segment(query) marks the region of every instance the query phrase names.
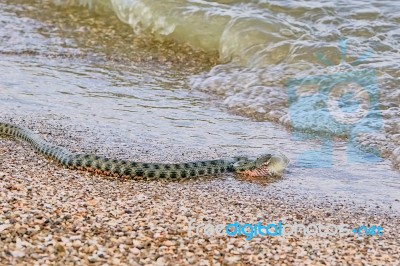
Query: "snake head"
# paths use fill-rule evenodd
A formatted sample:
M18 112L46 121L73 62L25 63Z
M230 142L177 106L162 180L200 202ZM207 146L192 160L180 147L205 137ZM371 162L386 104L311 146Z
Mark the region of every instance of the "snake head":
M267 155L262 155L255 160L255 168L257 168L267 166L269 165L271 160L274 157L270 154L265 154Z
M239 160L233 165L237 172L251 177L258 177L277 176L281 176L286 167L289 163L289 159L283 154L277 155L270 154L266 154L260 156L254 160L250 160L246 158L243 158Z
M239 173L243 173L247 171L252 171L269 164L269 162L272 156L271 154L267 154L259 157L255 159L249 159L246 157L234 157L237 161L232 165L235 169L235 171Z

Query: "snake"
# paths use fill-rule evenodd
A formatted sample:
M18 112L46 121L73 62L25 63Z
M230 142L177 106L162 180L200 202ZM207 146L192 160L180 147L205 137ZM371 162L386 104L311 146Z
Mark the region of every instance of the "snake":
M109 158L93 154L74 153L63 147L55 145L46 141L30 129L9 123L0 121L0 134L20 139L29 143L37 153L41 154L70 169L88 171L110 176L125 177L135 179L151 180L158 179L174 180L188 178L188 179L203 176L213 176L227 172L231 172L254 177L274 177L281 176L289 161L286 156L270 153L261 155L253 159L243 156L238 156L226 159L222 159L198 161L179 163L151 163L114 159Z

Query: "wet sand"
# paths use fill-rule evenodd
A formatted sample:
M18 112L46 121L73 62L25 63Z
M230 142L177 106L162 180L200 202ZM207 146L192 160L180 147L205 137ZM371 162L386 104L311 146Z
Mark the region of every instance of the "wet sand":
M0 138L0 196L2 200L0 211L0 264L35 265L176 265L313 265L394 265L398 263L400 248L398 212L389 212L374 206L352 205L350 200L318 198L281 187L266 186L237 179L233 176L227 175L209 179L192 180L180 182L140 182L100 176L84 172L65 169L34 153L28 144L10 139ZM196 235L188 236L189 220L194 220L195 224L206 223L216 224L233 222L250 223L285 220L289 223L299 223L348 224L353 226L370 225L380 225L384 230L383 236L350 236L306 237L302 235L288 237L256 236L248 242L243 235L239 237ZM57 134L61 128L54 128L55 135L43 136L56 143L62 138L68 139L72 146L79 143L79 133L69 132L63 136ZM137 154L145 160L151 160L152 154ZM181 160L193 160L182 156Z

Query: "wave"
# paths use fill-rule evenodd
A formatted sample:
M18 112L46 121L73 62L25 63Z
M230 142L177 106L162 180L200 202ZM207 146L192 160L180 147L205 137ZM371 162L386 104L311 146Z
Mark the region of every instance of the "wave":
M339 1L260 1L223 0L217 1L195 0L157 1L147 0L72 0L67 4L76 4L104 12L113 12L121 21L130 25L136 34L186 43L196 49L219 53L220 63L209 72L190 78L192 87L221 97L224 105L235 113L258 119L275 121L300 131L313 132L337 136L352 136L365 146L377 145L384 156L391 156L400 164L400 144L396 136L400 135L399 123L400 37L400 6L394 2L377 0ZM290 83L296 79L300 88L295 97L290 97ZM371 94L372 89L380 96L374 101L367 101L364 92ZM352 112L366 116L361 123L353 123ZM340 89L340 83L353 83L353 90ZM338 87L336 94L319 90L322 84L332 91ZM339 123L341 119L346 119L352 123ZM358 73L369 73L361 78ZM354 96L346 100L350 93Z
M130 25L137 34L152 35L159 38L164 38L186 43L195 48L219 53L221 62L229 62L233 61L244 66L252 67L283 63L295 63L303 61L316 62L314 54L318 52L327 55L338 55L337 41L342 37L356 37L357 41L354 48L369 47L393 51L399 49L398 36L398 26L400 18L394 11L400 9L395 3L376 1L372 4L368 1L355 1L351 3L344 1L320 1L319 3L304 1L257 1L223 0L217 1L193 0L158 1L145 0L70 0L68 4L78 4L92 9L113 11L121 21ZM382 29L388 32L385 40L378 36ZM371 9L360 8L364 2L370 3ZM370 23L377 17L386 19L380 22ZM372 42L368 44L364 43L365 38L373 38ZM53 0L60 5L61 0Z

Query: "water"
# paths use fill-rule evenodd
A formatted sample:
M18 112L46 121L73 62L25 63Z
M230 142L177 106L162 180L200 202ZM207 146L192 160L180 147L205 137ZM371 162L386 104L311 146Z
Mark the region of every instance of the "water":
M282 181L274 186L289 187L305 193L376 201L399 209L399 186L400 140L399 114L400 92L399 50L400 46L400 5L389 1L351 1L322 1L316 2L277 1L72 1L6 1L0 4L0 114L51 121L57 118L70 124L86 127L106 143L120 150L121 154L130 153L129 144L144 143L155 155L154 160L182 160L182 153L195 159L246 154L256 155L271 150L280 150L292 160L292 165ZM167 158L163 155L166 149L180 155Z

